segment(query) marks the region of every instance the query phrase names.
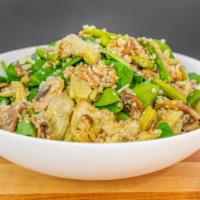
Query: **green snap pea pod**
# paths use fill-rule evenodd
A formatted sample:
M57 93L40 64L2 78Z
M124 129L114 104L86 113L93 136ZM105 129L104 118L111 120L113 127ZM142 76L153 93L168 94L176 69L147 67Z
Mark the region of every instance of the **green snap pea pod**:
M147 130L150 128L151 128L152 124L154 124L156 120L157 116L156 110L155 110L150 106L148 106L143 113L140 120L140 126L142 131Z
M3 97L0 96L0 105L9 105L10 103L10 102L9 98Z
M19 121L17 125L16 133L22 135L34 137L36 136L36 132L35 128L31 122L27 120L23 119L19 120Z
M189 73L189 76L190 80L194 80L198 83L200 83L200 75L196 73L192 72L193 73Z
M39 90L38 86L37 88L35 88L31 89L31 90L27 98L28 100L28 101L32 102L32 101L37 94L38 94Z
M160 41L162 40L155 39L154 40L159 46L162 52L163 52L167 51L170 57L171 58L175 58L175 57L172 50L169 45L165 42Z
M140 66L146 68L153 68L155 65L153 61L147 58L145 58L139 55L133 55L132 58L135 63Z
M145 47L146 47L149 52L151 55L155 55L155 63L159 71L160 76L162 80L164 80L168 82L170 82L170 77L169 72L167 68L164 64L164 63L159 54L152 44L150 44L152 43L146 40L141 40L141 44Z
M161 90L163 90L166 95L167 96L172 99L176 99L180 100L184 102L186 102L186 98L173 87L169 84L165 82L158 78L154 78L156 79L153 79L153 83L159 86Z
M122 120L126 120L130 118L129 117L126 113L122 112L120 112L116 114L116 119L118 122Z
M120 100L119 102L116 102L112 104L110 104L106 106L100 106L96 108L102 109L106 109L114 113L118 113L123 110L123 104Z
M159 87L156 85L148 81L146 81L138 85L136 85L133 89L133 91L136 95L142 102L144 106L145 107L146 107L153 104L159 92Z
M168 137L175 136L175 135L173 131L169 125L167 124L169 123L164 122L160 123L157 127L157 129L161 130L162 132L159 138L164 138Z
M109 65L113 64L113 66L115 69L119 77L118 86L118 88L120 88L128 84L131 84L132 81L135 74L136 74L133 69L130 65L130 64L124 61L123 59L107 50L103 49L102 52L105 55L112 60L106 60L106 64Z
M191 105L189 106L194 107L196 104L200 99L200 90L197 90L195 91L190 95L189 96L187 99L188 105Z
M134 71L132 69L128 68L117 61L113 60L106 60L105 63L107 65L113 65L113 66L115 69L118 75L119 79L118 84L117 82L118 88L122 88L124 86L128 84L130 85L132 82L134 75Z
M96 104L94 105L98 107L102 106L105 106L121 101L116 90L113 88L108 88L104 89L104 90L102 94L94 104Z

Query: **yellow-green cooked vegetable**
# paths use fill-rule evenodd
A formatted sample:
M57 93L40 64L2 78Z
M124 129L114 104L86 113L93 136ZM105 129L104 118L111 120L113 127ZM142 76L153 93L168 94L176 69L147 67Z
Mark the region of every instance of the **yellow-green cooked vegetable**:
M152 127L152 126L155 122L157 117L156 109L155 111L151 106L148 106L143 113L140 120L140 126L142 131L147 130Z
M166 81L169 82L171 81L170 75L168 70L159 54L156 49L152 44L151 42L146 39L145 40L141 39L143 40L140 40L141 44L145 47L146 47L149 52L152 56L155 56L155 63L159 71L159 72L161 79Z
M107 46L107 45L113 37L114 38L119 38L126 39L126 37L120 34L117 34L113 33L100 29L88 26L84 26L83 28L83 32L86 34L93 36L97 38L100 38L101 42L101 43L103 46Z
M184 102L186 102L186 98L173 87L170 84L166 83L160 79L158 78L154 78L153 80L153 84L154 83L159 86L161 90L163 90L166 96L172 99L176 99L180 100Z
M142 57L144 56L137 55L133 55L132 58L136 64L137 64L142 67L147 68L153 68L155 65L153 61L147 58Z

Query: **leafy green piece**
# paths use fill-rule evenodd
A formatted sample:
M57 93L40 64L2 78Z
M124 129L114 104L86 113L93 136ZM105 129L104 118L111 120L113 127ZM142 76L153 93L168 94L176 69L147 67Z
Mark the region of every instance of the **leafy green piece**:
M158 130L159 128L162 132L160 136L160 138L164 138L168 137L175 136L175 135L171 128L168 124L169 123L163 122L159 124L157 128Z
M53 67L46 67L48 68L43 68L40 70L36 72L32 75L30 80L28 84L29 87L32 87L40 85L41 82L46 80L49 76L51 76L55 70Z
M9 105L10 103L10 102L9 98L5 97L0 97L0 105Z
M172 81L171 80L169 73L169 72L162 59L157 51L151 43L152 42L150 42L147 40L142 40L140 41L143 46L147 48L147 49L151 55L155 55L155 63L159 71L160 76L162 80L164 80L168 82Z
M200 99L200 90L198 90L194 91L192 94L191 93L187 99L188 105L192 106L191 107L195 106L195 105Z
M32 71L33 73L39 71L45 63L45 60L41 59L37 59L33 65L32 66Z
M146 107L150 105L152 105L155 100L157 96L159 91L159 87L158 86L154 84L149 81L144 81L146 82L140 83L141 84L135 86L133 89L133 91L136 95L142 102L145 108Z
M19 120L19 121L17 125L16 133L22 135L34 137L36 136L36 131L34 126L30 121L23 119Z
M196 80L197 83L200 83L200 75L194 72L190 72L192 73L189 73L189 76L190 80Z
M13 63L9 65L5 70L7 77L7 79L9 83L13 81L19 81L20 79L20 78L17 74L15 66L15 64Z
M102 94L94 104L99 107L100 106L105 106L121 101L116 90L113 88L106 88L103 92Z
M38 86L37 88L35 88L31 89L31 90L27 98L28 100L28 101L32 102L32 101L37 94L38 94L39 90Z

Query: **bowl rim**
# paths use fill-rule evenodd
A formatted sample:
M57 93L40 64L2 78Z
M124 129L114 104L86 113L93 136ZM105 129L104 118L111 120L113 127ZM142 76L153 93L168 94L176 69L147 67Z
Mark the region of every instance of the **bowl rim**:
M200 134L200 128L186 133L185 133L177 135L171 137L154 139L153 140L139 141L122 142L110 143L99 143L79 142L73 142L57 140L50 140L41 138L24 136L25 135L21 135L11 132L0 129L0 138L2 133L5 136L13 137L18 139L23 140L30 142L48 143L58 145L63 145L82 146L111 146L138 145L148 144L162 142L172 141L177 139L178 138L185 138L190 136L191 134L194 135ZM17 52L18 51L26 51L24 50L30 51L35 49L36 48L46 47L49 45L45 44L43 45L39 45L21 48L20 49L16 49L9 51L5 51L7 52L0 53L0 59L8 54L12 54ZM195 62L199 62L200 65L200 60L197 59L183 54L181 53L174 52L175 54L176 55L189 59Z

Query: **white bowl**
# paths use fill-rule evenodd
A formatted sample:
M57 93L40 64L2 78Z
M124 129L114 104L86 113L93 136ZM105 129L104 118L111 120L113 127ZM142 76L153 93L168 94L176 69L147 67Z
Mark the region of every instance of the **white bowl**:
M13 162L26 168L49 175L66 178L86 180L105 180L125 178L142 175L165 168L184 159L196 151L200 148L200 130L193 131L189 133L168 138L149 141L124 143L106 144L71 143L69 142L51 141L42 139L28 137L15 134L0 130L0 155ZM0 55L0 60L2 59L9 63L24 56L33 52L35 48L28 48L9 52ZM176 54L177 58L180 59L189 71L194 71L200 73L200 62L192 58L180 54Z

